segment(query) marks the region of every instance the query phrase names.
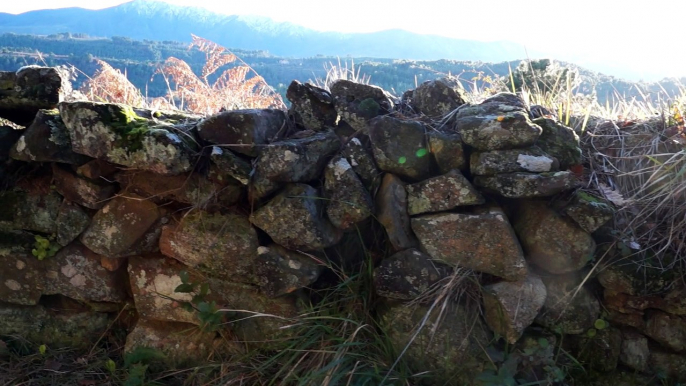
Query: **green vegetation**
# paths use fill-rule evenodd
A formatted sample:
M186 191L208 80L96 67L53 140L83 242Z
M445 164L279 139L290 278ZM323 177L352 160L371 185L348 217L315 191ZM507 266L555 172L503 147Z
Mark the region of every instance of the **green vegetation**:
M43 260L47 257L52 257L56 255L60 248L60 245L55 242L53 237L47 238L37 235L36 234L35 239L34 249L32 249L32 254L40 260Z

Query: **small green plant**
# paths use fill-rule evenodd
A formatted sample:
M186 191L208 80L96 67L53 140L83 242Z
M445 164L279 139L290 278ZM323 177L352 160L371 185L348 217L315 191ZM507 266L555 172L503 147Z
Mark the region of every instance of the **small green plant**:
M142 386L146 384L146 374L151 362L162 360L166 357L163 353L155 349L139 346L131 352L125 355L124 362L124 367L127 371L126 381L122 384L125 386ZM108 362L105 366L111 366ZM108 367L109 370L112 367ZM116 364L114 366L116 369Z
M46 238L36 234L35 239L34 249L32 249L32 254L40 260L42 261L47 257L52 257L56 255L60 248L59 244L55 243L53 236Z
M197 283L190 281L190 274L186 271L181 271L179 275L181 279L182 283L175 288L176 293L194 294L190 302L181 302L181 306L186 310L190 312L197 312L197 316L201 323L200 328L205 331L216 331L222 322L223 318L215 301L208 301L207 296L209 293L209 283Z

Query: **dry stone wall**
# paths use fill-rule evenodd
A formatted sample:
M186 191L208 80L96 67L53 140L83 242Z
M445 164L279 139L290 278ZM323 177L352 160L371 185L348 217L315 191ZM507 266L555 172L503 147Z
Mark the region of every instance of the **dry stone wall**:
M128 328L126 351L141 346L157 348L177 362L200 360L215 349L240 350L240 342L264 342L278 335L308 301L306 287L326 285L327 263L343 240L378 223L385 231L369 248L377 246L374 276L379 321L401 351L412 338L406 357L420 370L431 370L435 380L451 379L457 374L474 378L491 362L483 348L505 341L526 355L517 361L518 380L539 381L558 344L601 373L633 371L686 381L686 292L678 272L637 274L641 262L624 259L621 264L602 264L613 260L601 246L613 212L611 204L578 189L582 178L575 172L583 162L577 134L551 116L537 116L516 94L500 93L477 104L466 103L458 83L446 78L427 82L398 99L376 87L338 79L329 91L294 81L289 88L290 110L239 110L203 117L177 112L153 111L115 104L63 101L66 87L55 69L30 67L15 73L0 73L0 116L8 121L0 131L0 337L20 336L54 346L87 347L117 319ZM476 313L463 298L447 301L440 314L420 298L437 285L448 288L470 270L478 280ZM228 348L205 323L218 308L234 311L219 314L232 330L236 347ZM337 265L353 267L360 262L339 252ZM428 319L430 325L414 337L414 327ZM197 303L199 293L205 305L194 309L183 305ZM278 318L248 318L256 313L274 315Z

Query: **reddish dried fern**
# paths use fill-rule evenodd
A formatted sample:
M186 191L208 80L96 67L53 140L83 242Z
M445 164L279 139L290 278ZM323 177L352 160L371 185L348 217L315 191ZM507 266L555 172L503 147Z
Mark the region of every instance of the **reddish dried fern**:
M126 74L114 68L104 61L95 58L100 68L94 75L85 82L79 90L90 100L94 101L116 103L121 103L137 107L145 107L146 101L140 90L127 79Z

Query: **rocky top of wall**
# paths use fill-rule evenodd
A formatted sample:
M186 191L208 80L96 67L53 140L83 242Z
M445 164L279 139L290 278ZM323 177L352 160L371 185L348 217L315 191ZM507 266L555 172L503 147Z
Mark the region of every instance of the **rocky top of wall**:
M612 205L579 190L579 177L569 169L582 163L578 134L552 117L536 117L516 94L501 93L475 104L466 103L458 84L451 78L429 81L405 95L402 115L397 100L378 87L338 80L329 91L295 81L289 87L290 110L230 110L207 117L94 102L64 102L62 80L52 69L31 67L12 73L0 73L0 94L0 116L26 128L0 126L0 301L0 336L16 334L50 340L45 329L24 321L39 318L61 334L59 344L79 346L110 321L122 304L134 305L138 315L127 341L127 350L148 345L173 354L174 360L190 360L214 348L216 336L205 331L185 340L169 333L190 326L203 327L194 296L200 293L205 304L240 311L224 315L238 340L253 342L270 339L301 310L299 301L325 270L326 250L336 249L343 238L376 222L383 226L390 255L378 263L373 274L377 295L388 300L379 317L401 350L412 335L415 323L429 308L410 309L402 305L456 272L474 271L482 282L483 318L456 301L447 308L449 322L435 327L440 339L421 334L407 358L430 367L438 379L449 379L457 369L436 363L486 361L480 348L488 345L494 334L519 347L525 347L538 330L570 335L571 350L581 356L589 354L602 371L611 372L619 365L643 372L659 372L684 380L686 353L684 289L661 276L645 284L630 267L609 266L596 277L587 273L597 255L594 233L612 218ZM80 302L80 310L56 314L44 307L43 300L56 294ZM252 312L274 315L279 318L245 319ZM450 117L440 130L431 120L446 116Z

